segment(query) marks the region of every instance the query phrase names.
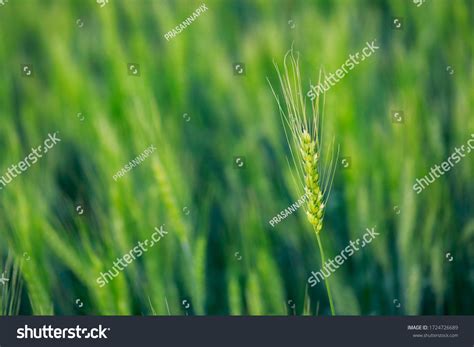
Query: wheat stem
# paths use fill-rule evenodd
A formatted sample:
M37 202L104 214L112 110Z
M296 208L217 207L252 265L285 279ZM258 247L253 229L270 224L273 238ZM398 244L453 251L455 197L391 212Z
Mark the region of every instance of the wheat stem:
M335 313L329 282L329 277L325 279L325 284L329 301L331 312L331 313L334 317ZM318 233L315 228L316 236L321 256L322 267L324 266L325 262L325 257L323 247L320 238L319 233Z

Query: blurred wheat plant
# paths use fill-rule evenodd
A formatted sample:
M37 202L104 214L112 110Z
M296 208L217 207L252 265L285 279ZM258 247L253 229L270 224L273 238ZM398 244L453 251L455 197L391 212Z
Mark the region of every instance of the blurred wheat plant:
M322 231L325 208L333 182L339 150L335 151L334 138L324 150L323 141L324 95L321 108L320 104L319 95L312 101L303 94L302 88L298 54L291 49L286 54L284 58L284 71L283 75L274 61L274 65L278 75L284 100L285 108L281 105L280 100L270 82L269 83L278 105L286 138L293 162L292 175L300 193L305 193L308 198L305 210L307 218L315 233L323 267L325 262L324 249L320 237L320 232ZM325 283L332 315L335 314L329 282L326 278ZM319 72L319 82L323 72ZM310 109L306 108L309 102Z
M21 300L22 286L22 279L20 275L20 270L18 265L14 263L12 255L8 255L5 264L2 263L0 258L0 269L4 269L0 276L5 281L0 283L0 315L5 316L11 316L19 314Z

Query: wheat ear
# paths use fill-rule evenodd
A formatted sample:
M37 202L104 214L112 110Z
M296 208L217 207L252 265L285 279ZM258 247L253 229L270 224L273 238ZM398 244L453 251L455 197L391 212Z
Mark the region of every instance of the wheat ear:
M333 182L339 148L336 155L334 147L334 139L327 149L323 152L323 111L320 115L320 102L319 95L311 101L311 111L307 111L307 101L302 90L298 56L296 59L292 48L284 57L284 75L280 73L278 66L274 63L279 79L285 103L285 110L282 105L270 82L269 83L278 105L283 127L296 173L297 179L293 176L299 188L303 187L304 192L307 197L306 214L308 220L314 229L323 265L325 262L324 250L320 238L320 233L323 227L324 211ZM331 312L334 316L335 312L328 279L325 281ZM290 57L290 70L287 61ZM319 73L319 82L323 73ZM324 110L324 96L322 109ZM325 160L321 157L325 154Z

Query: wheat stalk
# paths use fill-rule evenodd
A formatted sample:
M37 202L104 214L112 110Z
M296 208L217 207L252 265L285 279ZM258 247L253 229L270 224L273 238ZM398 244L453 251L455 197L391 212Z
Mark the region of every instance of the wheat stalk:
M4 276L9 280L5 283L0 283L0 316L9 316L18 315L20 309L22 289L23 289L23 281L21 277L19 265L13 260L13 257L9 252L6 259L4 271L2 274L0 271L0 278ZM0 269L3 269L2 263L0 258Z
M323 265L325 261L324 250L320 238L320 232L322 231L325 208L333 182L339 149L336 154L334 140L323 151L323 111L320 112L320 105L319 94L314 100L310 101L311 109L307 111L307 97L303 95L298 54L296 58L292 48L286 54L284 58L284 74L282 75L276 63L274 65L278 75L283 95L285 109L282 105L269 80L270 87L277 101L285 135L290 151L296 173L293 177L299 190L303 190L308 198L305 210L307 218L315 233ZM328 279L325 280L331 311L334 316L334 307ZM324 95L321 107L324 111ZM319 81L321 81L322 73L320 70ZM288 58L290 63L288 67Z

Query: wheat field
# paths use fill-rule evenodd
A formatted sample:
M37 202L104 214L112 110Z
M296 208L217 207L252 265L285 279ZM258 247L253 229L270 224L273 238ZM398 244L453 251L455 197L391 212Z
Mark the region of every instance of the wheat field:
M368 41L376 39L381 48L325 93L325 131L340 149L331 195L325 210L322 238L326 258L333 258L375 224L381 236L348 259L330 278L335 315L473 314L474 310L474 198L472 153L418 194L412 189L415 182L471 138L474 131L473 51L474 47L474 1L431 0L417 6L413 1L206 0L207 9L171 41L163 37L203 3L195 1L110 0L103 8L94 0L11 0L0 7L0 168L2 176L56 131L62 140L0 190L0 272L10 280L0 286L1 314L50 315L331 315L325 284L308 287L308 277L322 266L317 243L303 207L273 226L268 221L301 197L290 164L291 157L275 99L268 83L279 84L274 64L282 66L285 53L292 47L300 56L302 86L305 93L318 79L319 71L333 72ZM95 280L141 241L148 240L161 224L169 233L130 264L103 288ZM157 149L115 181L114 175L151 145ZM402 28L394 28L394 17L401 19ZM395 111L404 116L401 122L393 118Z

